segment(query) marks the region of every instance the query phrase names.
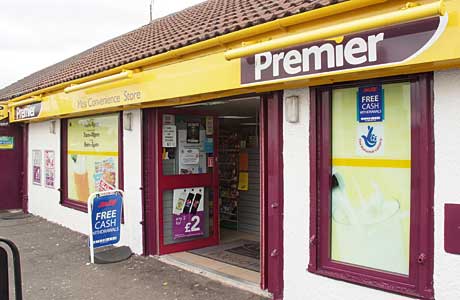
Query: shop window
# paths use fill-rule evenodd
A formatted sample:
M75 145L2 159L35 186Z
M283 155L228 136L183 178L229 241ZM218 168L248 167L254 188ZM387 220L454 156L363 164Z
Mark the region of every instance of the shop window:
M62 154L63 169L62 174L63 192L62 203L67 206L86 211L88 197L95 192L121 188L121 153L122 146L120 142L121 133L120 114L111 114L69 119L63 121L62 140L63 149Z
M424 299L431 299L433 295L432 283L433 261L433 220L432 211L433 183L432 114L431 80L429 74L393 80L376 80L350 85L320 87L312 90L311 121L311 184L312 188L310 254L309 271L322 275Z

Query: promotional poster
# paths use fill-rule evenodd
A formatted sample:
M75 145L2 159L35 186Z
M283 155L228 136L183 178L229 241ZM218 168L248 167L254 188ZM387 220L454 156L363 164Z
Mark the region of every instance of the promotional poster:
M117 244L120 239L122 208L123 198L120 193L116 193L97 197L93 201L91 216L91 232L93 236L93 247L96 248Z
M44 151L45 169L45 187L52 188L54 188L55 184L55 152L51 150L46 150Z
M97 191L104 191L114 189L118 184L118 156L119 114L112 114L94 117L73 119L68 121L68 198L78 201L86 202L90 194Z
M409 248L411 172L411 130L410 83L397 83L381 86L365 87L369 92L365 97L373 104L371 112L368 104L363 108L363 88L338 89L333 92L332 109L332 154L333 166L332 170L331 253L332 260L400 274L409 275ZM377 94L371 95L372 90Z
M41 185L42 171L42 151L40 150L32 150L33 174L33 184L37 185Z
M198 122L189 122L191 123L187 123L187 143L190 143L199 144L201 140L200 137L200 123Z
M207 165L206 154L204 150L204 145L206 138L205 134L205 130L199 130L199 143L189 142L188 128L187 130L180 129L178 132L178 140L179 166L180 174L202 174L207 172Z
M194 187L196 188L179 189L175 189L173 195L173 210L172 214L173 220L173 238L174 240L204 235L204 193L204 187Z

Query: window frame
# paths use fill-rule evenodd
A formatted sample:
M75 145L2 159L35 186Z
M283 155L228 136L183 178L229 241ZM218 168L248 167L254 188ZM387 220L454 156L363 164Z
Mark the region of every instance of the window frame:
M433 200L434 196L434 156L433 77L432 73L420 74L351 82L311 88L310 93L310 215L309 261L308 272L361 285L421 299L434 299L433 282L434 230ZM332 90L340 88L349 88L369 84L386 84L410 81L411 95L411 207L409 271L409 276L399 275L387 272L374 270L333 261L330 257L330 219L332 156L332 118Z
M68 198L68 164L67 160L68 142L68 121L77 118L86 118L105 116L103 115L118 114L119 121L118 127L118 188L123 190L124 186L123 157L123 112L111 112L85 116L78 116L73 118L61 119L61 190L60 188L61 196L60 205L86 213L88 212L87 203L78 201Z

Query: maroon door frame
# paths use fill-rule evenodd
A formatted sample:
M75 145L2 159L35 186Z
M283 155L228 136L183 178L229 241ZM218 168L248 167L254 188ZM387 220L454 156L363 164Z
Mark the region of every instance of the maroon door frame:
M154 144L157 139L156 137L157 133L156 113L156 109L147 109L143 111L143 123L142 156L143 164L142 162L143 182L142 186L143 194L143 199L142 203L143 209L143 218L142 222L143 228L143 255L157 255L158 253L157 232L158 224L156 200L156 192L157 188L156 183L157 165L155 157L155 149Z
M11 135L15 135L14 146L14 151L18 151L19 159L18 165L19 173L18 171L17 186L18 188L17 193L18 205L13 209L22 209L24 213L28 213L28 191L27 193L28 175L27 171L28 145L27 143L28 139L28 126L26 123L10 124L6 122L1 123L0 131L5 132L6 135L10 135L9 130L11 131Z
M266 289L273 294L275 300L283 299L283 201L283 159L282 155L283 125L282 92L274 92L267 94L261 95L260 122L260 139L261 149L260 153L261 165L260 169L261 177L261 289ZM157 179L158 163L155 144L159 140L159 124L158 120L159 114L158 109L146 109L143 114L143 190L144 199L143 206L144 250L144 255L159 255L159 225L157 197Z
M262 223L262 236L265 258L262 262L264 273L262 277L261 284L262 288L272 293L275 300L283 299L283 287L284 289L283 274L284 253L283 246L283 212L284 206L283 183L283 157L282 153L283 149L283 96L282 92L274 92L263 96L262 102L261 117L263 132L261 144L263 145L263 160L264 164L262 178L264 186L262 190L263 205L262 206L265 219Z
M22 209L24 213L28 213L28 131L29 127L28 123L23 123L22 125L21 123L22 129L22 148L23 146L22 155L22 165L21 169L22 169L21 175L22 175L21 191L20 191L22 198Z

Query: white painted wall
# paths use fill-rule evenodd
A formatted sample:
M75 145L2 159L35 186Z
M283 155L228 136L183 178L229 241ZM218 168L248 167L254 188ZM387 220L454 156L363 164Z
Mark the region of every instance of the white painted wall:
M460 299L460 255L447 254L444 250L444 203L455 203L460 204L460 195L456 188L459 184L460 180L460 161L459 157L460 141L460 88L459 84L460 80L460 70L449 71L436 72L434 78L434 92L435 96L434 107L434 112L435 120L434 124L435 140L435 196L434 200L435 220L435 260L434 281L435 295L437 300L443 300Z
M56 121L56 134L51 134L49 128L50 121L34 123L29 124L28 174L29 192L29 211L34 214L73 230L84 234L88 234L88 219L87 214L70 208L65 207L60 204L60 193L57 189L61 186L60 179L61 164L60 157L61 140L60 135L60 121ZM124 224L122 228L120 245L129 245L134 253L141 254L143 250L142 224L139 223L142 221L142 193L140 189L142 182L141 163L142 119L140 110L124 111L125 119L128 112L132 114L133 126L132 131L123 130L124 170L125 207ZM32 179L32 150L42 150L42 156L44 150L54 150L56 154L56 178L55 189L45 188L43 184L43 177L41 186L34 185ZM44 166L44 162L42 157L42 173Z
M308 239L309 235L309 129L309 89L285 90L285 97L292 95L300 95L300 123L292 124L284 121L284 203L285 207L284 224L284 270L285 300L312 299L319 300L323 299L332 300L383 300L410 299L401 296L318 276L307 272L307 268L309 257ZM460 88L458 84L460 80L460 69L435 73L434 80L434 91L435 97L434 104L435 156L435 193L434 204L435 218L435 258L434 279L435 299L440 300L460 299L460 255L447 254L444 250L444 203L460 203L460 197L455 188L460 180L460 161L458 157L460 146L459 134L460 130Z

